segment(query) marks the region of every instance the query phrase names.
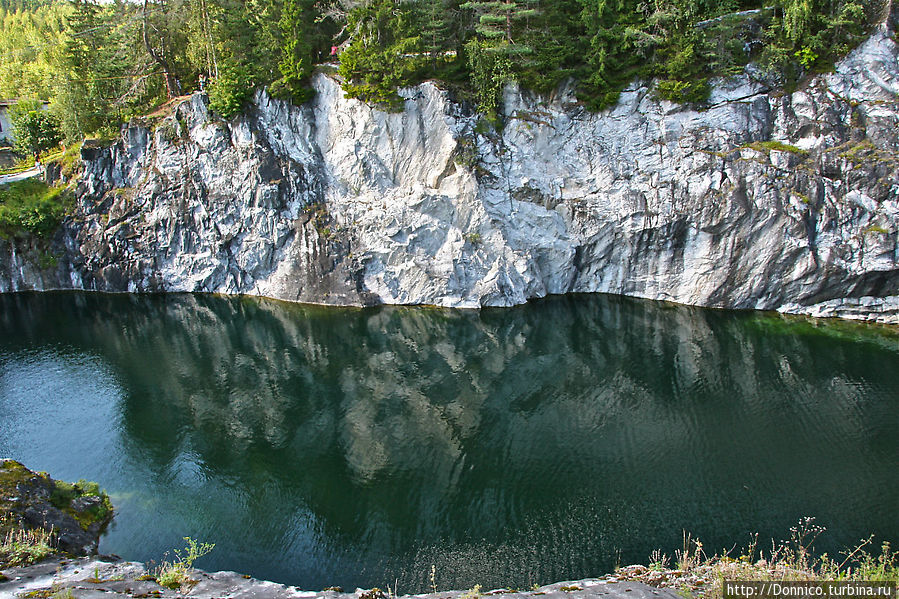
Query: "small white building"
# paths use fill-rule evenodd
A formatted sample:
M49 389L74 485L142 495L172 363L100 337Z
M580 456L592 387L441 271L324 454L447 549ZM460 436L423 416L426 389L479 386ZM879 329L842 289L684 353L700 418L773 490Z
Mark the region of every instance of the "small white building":
M12 125L9 119L8 108L16 102L13 100L0 100L0 142L7 140L12 141Z
M0 99L0 146L11 145L14 140L12 124L9 117L9 109L19 101L16 99ZM45 111L49 109L49 102L43 101L40 108Z

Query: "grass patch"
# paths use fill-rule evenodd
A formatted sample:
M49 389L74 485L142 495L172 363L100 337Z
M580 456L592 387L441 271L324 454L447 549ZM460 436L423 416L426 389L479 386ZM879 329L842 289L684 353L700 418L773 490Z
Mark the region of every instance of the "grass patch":
M840 153L839 157L847 160L855 165L859 165L874 161L877 153L877 148L868 140L864 140L850 147L844 152Z
M61 187L51 187L37 180L30 179L0 186L0 237L9 238L19 235L31 235L42 238L49 236L58 228L66 214L72 206L71 196Z
M888 235L889 231L885 228L881 226L877 225L871 225L863 230L863 234L875 234Z
M54 553L56 544L54 535L42 529L27 530L13 529L6 533L0 546L0 563L10 566L20 566L35 563Z
M31 599L76 599L74 595L70 589L63 589L52 588L48 589L42 589L34 590L26 593L21 597Z
M803 193L796 190L792 190L793 195L795 195L802 203L807 205L811 204L811 200L809 196Z
M722 554L706 555L702 542L685 533L683 549L675 552L673 566L669 557L659 552L654 552L652 566L628 566L617 571L619 580L638 580L654 586L675 589L685 597L701 597L719 599L723 596L722 587L724 580L743 581L802 581L819 582L849 580L883 581L899 583L899 560L887 542L883 543L878 551L873 547L872 536L835 558L826 554L816 555L813 549L814 542L825 529L815 524L814 518L805 518L791 529L790 540L773 545L769 551L760 550L757 545L757 535L735 558L733 550Z

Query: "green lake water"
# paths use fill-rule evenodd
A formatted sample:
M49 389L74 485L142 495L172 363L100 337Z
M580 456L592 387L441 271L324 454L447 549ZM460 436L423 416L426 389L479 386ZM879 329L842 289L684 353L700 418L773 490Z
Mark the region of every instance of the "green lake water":
M50 293L0 295L0 454L65 480L94 479L109 491L118 512L100 547L130 560L159 560L186 536L217 544L197 565L207 569L230 569L306 588L391 586L403 593L427 590L432 564L440 588L520 587L605 574L618 563L647 562L654 548L672 554L689 530L711 551L746 544L757 531L761 546L785 537L800 518L809 516L828 529L817 541L819 551L838 551L871 534L899 545L899 336L895 329L740 312L714 311L602 296L555 297L515 308L472 311L393 307L349 309L294 305L259 299L185 295L154 296Z

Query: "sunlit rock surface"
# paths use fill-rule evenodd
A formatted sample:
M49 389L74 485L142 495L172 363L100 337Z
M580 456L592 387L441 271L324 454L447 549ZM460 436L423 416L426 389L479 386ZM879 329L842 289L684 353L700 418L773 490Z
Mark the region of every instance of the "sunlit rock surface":
M346 592L338 587L320 591L306 591L290 586L255 579L230 571L208 573L200 570L190 570L191 582L178 590L160 586L148 573L154 571L143 563L125 562L109 559L82 559L77 560L50 560L34 566L7 570L8 580L0 580L0 599L28 596L44 596L39 593L69 592L74 599L107 599L141 597L215 599L222 597L238 597L245 599L397 599L397 595L377 588L369 590L358 589L354 592ZM551 584L523 591L499 589L486 593L497 599L575 599L601 597L609 599L677 599L681 596L669 589L654 588L639 582L618 582L613 575L602 579L589 579ZM472 591L443 591L430 594L400 595L400 599L465 599L482 596L481 592L487 589L477 589Z
M597 114L586 112L565 89L544 101L510 87L505 91L506 124L500 133L481 125L472 110L432 83L405 90L405 111L390 114L344 97L338 83L327 75L315 76L316 99L297 108L258 92L246 115L226 123L211 114L198 94L153 129L133 123L111 149L85 149L86 166L75 213L48 250L24 242L0 240L0 290L71 288L117 291L182 291L264 295L287 300L339 304L430 304L459 307L508 306L556 292L604 292L706 306L763 309L899 323L899 97L899 52L887 23L828 74L814 78L792 93L772 90L749 75L717 83L707 110L697 111L654 99L649 88L635 83L614 108Z

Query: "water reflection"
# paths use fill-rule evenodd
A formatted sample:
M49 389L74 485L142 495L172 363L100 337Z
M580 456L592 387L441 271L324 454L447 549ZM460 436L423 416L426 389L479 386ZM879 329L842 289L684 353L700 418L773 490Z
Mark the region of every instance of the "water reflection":
M899 339L890 331L855 325L819 325L767 315L709 311L605 297L554 298L516 309L463 312L422 308L349 309L291 305L264 300L202 296L113 296L74 294L0 296L0 410L24 416L0 424L0 450L53 471L57 453L28 448L36 444L22 396L43 397L59 416L47 432L59 441L88 434L104 442L65 457L66 468L80 460L121 497L122 510L102 549L139 559L157 558L187 533L220 544L205 566L236 569L312 588L334 584L372 586L400 580L402 591L424 590L433 563L441 586L513 585L600 574L622 561L642 560L656 547L675 549L685 528L715 547L746 539L749 532L780 536L801 516L812 515L831 527L831 544L848 544L869 533L899 540L896 426L899 422ZM47 368L32 357L48 348L84 372L79 376L50 375L56 386L35 387L33 374ZM73 427L68 414L82 413L91 392L98 417ZM85 375L97 385L85 394Z

